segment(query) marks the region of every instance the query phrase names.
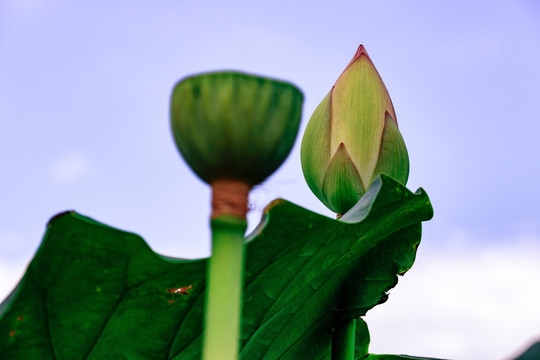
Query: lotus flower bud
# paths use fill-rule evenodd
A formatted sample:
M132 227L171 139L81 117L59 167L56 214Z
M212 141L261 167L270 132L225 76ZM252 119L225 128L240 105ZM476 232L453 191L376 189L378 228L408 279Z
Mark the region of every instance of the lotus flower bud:
M250 186L255 185L263 181L279 167L288 155L296 138L300 121L303 95L295 86L283 82L236 72L215 72L189 77L179 82L174 89L171 101L171 116L172 130L177 147L194 172L204 181L211 184L218 180L238 180Z
M331 90L315 110L306 128L301 147L301 157L303 173L311 190L328 208L340 215L346 212L356 204L376 177L380 174L385 174L405 185L408 177L409 169L408 155L404 141L398 129L395 112L388 92L381 78L364 48L361 44L356 53Z

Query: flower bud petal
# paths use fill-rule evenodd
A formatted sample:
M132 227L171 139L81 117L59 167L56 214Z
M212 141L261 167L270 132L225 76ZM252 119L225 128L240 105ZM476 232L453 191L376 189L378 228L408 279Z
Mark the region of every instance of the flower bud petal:
M328 208L340 215L351 209L365 192L360 176L346 149L345 145L341 143L329 164L322 184L323 202Z
M373 182L379 174L386 174L402 184L406 184L408 179L409 171L409 163L407 150L402 136L396 124L388 112L385 119L385 125L382 138L378 162L370 182Z
M331 159L330 144L330 121L331 117L330 106L330 92L322 101L315 110L307 126L305 131L301 148L301 161L303 173L307 183L312 191L321 201L325 202L321 187L329 163Z
M334 152L341 143L346 143L350 155L364 182L364 188L368 187L376 166L384 125L386 112L390 113L393 119L396 119L392 103L385 86L381 78L362 44L348 66L338 79L332 92L332 119L331 152Z

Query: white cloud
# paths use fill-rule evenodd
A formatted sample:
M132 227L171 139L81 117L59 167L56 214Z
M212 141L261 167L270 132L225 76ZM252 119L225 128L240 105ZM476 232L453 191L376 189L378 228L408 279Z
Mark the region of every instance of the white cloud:
M52 166L50 170L50 177L53 182L60 184L70 184L84 177L89 173L91 168L89 159L85 156L79 153L72 153L64 156L57 160Z
M370 351L374 353L404 353L412 355L464 360L471 359L508 359L524 346L540 337L540 237L523 236L518 238L499 241L488 247L478 247L471 242L465 247L463 238L456 240L460 245L453 249L427 253L420 249L415 266L400 281L396 288L392 290L388 302L369 312L366 318L372 337Z
M22 245L30 243L22 231L11 229L0 229L0 303L10 294L25 273L26 267L33 255L34 250Z
M16 230L10 229L2 229L0 232L0 254L3 254L15 252L21 247L21 244L24 244L26 240L21 232ZM2 258L0 255L0 262Z
M8 261L4 259L0 259L0 303L4 301L21 279L25 272L27 264L27 259L16 261Z

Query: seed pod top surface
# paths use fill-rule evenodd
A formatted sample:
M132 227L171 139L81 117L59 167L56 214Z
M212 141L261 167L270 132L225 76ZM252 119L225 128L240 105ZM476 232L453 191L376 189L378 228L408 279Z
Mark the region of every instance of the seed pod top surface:
M255 185L263 181L279 167L288 155L295 141L300 123L303 95L293 84L238 72L214 72L189 77L178 82L174 88L171 100L171 122L173 135L178 149L192 169L201 179L208 183L224 179L240 180L250 185Z

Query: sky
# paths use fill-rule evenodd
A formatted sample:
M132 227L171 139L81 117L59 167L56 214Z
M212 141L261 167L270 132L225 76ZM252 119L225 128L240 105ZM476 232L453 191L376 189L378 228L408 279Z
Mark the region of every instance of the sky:
M540 174L540 100L540 3L535 0L457 0L450 2L421 0L291 1L130 1L118 0L100 4L90 0L1 0L0 13L0 299L5 298L19 280L40 243L48 218L69 208L107 224L142 235L156 253L192 259L209 255L209 188L193 174L177 153L169 128L169 97L174 84L184 77L205 71L237 70L290 81L302 89L305 99L299 138L284 166L251 193L250 229L255 227L266 204L278 196L327 216L333 216L309 190L302 176L299 153L301 135L312 113L362 43L387 85L410 156L409 189L425 188L436 212L433 219L425 224L416 263L391 292L388 302L369 312L366 318L371 331L371 352L463 359L509 359L540 336L540 187L536 184Z

